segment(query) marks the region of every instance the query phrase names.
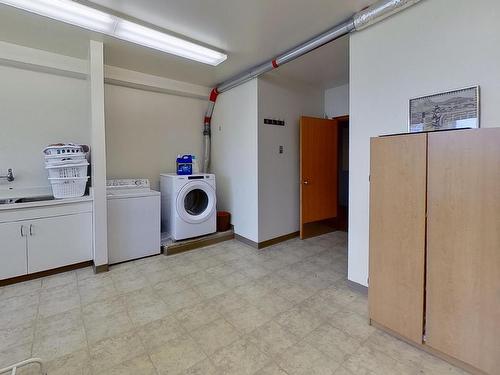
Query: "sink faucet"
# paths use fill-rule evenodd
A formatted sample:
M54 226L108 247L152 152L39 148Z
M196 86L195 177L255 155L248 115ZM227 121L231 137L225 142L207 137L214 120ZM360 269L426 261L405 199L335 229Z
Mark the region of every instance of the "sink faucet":
M14 177L13 170L10 168L9 167L7 174L8 175L0 175L0 179L5 179L9 182L15 181L13 180L15 179Z

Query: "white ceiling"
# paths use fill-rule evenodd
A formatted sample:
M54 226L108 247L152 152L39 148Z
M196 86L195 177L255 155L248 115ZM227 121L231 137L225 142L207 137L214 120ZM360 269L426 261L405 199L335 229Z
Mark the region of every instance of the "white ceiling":
M106 64L171 78L210 86L222 81L254 65L267 60L288 49L343 21L369 4L374 0L149 0L91 0L99 7L106 7L115 12L121 13L224 51L228 54L228 60L216 67L201 64L90 32L1 5L0 10L0 39L32 47L80 57L86 56L88 37L104 40ZM276 73L314 85L329 87L346 83L348 79L348 38L343 38L278 69Z

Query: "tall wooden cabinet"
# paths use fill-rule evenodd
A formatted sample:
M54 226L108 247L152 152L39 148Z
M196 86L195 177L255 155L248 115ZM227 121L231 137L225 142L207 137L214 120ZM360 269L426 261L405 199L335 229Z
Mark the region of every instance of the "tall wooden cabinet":
M500 362L500 128L463 130L374 138L371 143L370 245L370 267L369 292L370 318L372 322L430 351L478 373L499 374Z

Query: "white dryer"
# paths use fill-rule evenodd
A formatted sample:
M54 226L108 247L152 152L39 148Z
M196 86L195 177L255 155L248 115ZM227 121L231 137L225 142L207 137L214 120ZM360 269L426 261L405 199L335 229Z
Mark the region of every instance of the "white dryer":
M161 212L162 232L167 232L173 240L178 240L196 237L216 232L216 188L215 175L210 174L177 175L175 174L161 174L160 179L161 201Z

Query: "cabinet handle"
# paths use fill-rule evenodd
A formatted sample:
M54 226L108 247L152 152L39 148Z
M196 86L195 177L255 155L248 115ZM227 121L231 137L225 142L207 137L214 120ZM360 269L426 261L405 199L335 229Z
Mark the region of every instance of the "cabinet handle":
M30 224L29 231L30 236L32 236L34 233L33 228L33 224Z
M20 230L21 237L24 237L24 233L23 228L24 230L24 225L21 225Z

